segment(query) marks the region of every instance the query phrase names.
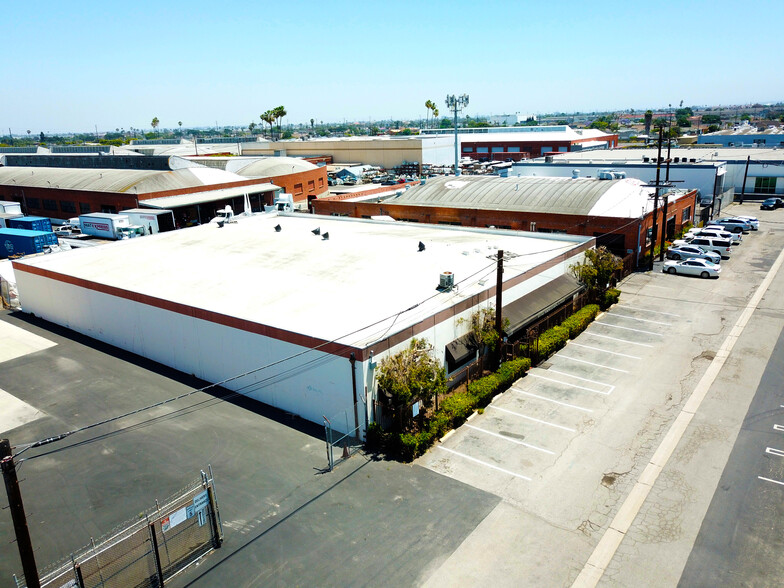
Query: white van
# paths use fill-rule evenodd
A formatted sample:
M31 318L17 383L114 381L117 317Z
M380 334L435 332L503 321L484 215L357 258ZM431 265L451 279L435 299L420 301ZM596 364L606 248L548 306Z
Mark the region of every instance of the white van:
M715 237L701 236L696 236L689 244L689 245L702 247L708 251L714 251L720 254L723 259L729 259L731 254L731 241L727 239L723 239Z

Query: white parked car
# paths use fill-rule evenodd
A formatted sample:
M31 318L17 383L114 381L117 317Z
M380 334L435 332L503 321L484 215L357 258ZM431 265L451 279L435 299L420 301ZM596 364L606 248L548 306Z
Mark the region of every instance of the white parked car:
M721 254L711 251L709 251L699 246L687 245L676 247L670 247L666 252L666 258L675 260L696 258L701 259L707 259L707 260L717 264L721 262Z
M724 229L723 227L716 225L711 225L709 224L702 228L692 229L687 233L696 236L709 236L717 238L726 239L730 240L734 246L742 243L742 233L733 233Z
M759 219L753 216L742 215L738 215L733 218L737 218L748 222L751 226L753 231L759 230Z
M711 263L712 262L702 259L689 259L682 261L667 261L662 268L662 272L672 274L679 274L697 276L704 278L714 277L718 278L721 271L720 265Z
M717 225L722 227L726 230L732 232L743 232L753 230L751 223L739 218L730 217L726 217L717 220L711 221L710 225Z

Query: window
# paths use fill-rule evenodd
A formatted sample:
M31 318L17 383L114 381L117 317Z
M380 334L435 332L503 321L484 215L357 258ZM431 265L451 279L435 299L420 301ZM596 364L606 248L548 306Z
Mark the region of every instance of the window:
M551 146L542 146L540 149L540 153L545 153L550 152L553 150Z
M653 228L647 228L646 231L646 246L650 246L652 241Z
M40 207L40 202L38 198L26 198L26 203L28 208L37 209L41 208Z
M298 195L303 193L303 187L302 183L296 183L294 187L294 195Z
M507 152L514 153L519 153L520 151L520 147L518 146L516 147L512 146L508 146L510 147L507 147Z
M115 206L111 205L101 204L101 211L102 213L111 214L115 214L117 213L117 209Z
M474 151L474 148L470 146L463 146L462 149L462 151L466 153L470 153Z
M691 217L691 207L687 207L683 210L682 217L682 223L685 223L689 221Z
M57 201L50 199L43 199L43 207L45 210L56 211L58 210L57 203Z
M309 180L308 183L308 191L314 191L315 189L315 181L313 180Z
M776 183L777 177L757 177L755 180L755 192L762 194L775 194Z
M502 147L497 146L491 148L491 152L495 153L499 153L504 151L504 148Z
M60 210L64 212L75 213L76 211L76 206L75 202L71 201L60 201Z
M487 153L489 152L488 147L478 147L477 150L478 153Z
M324 182L324 180L321 176L318 180L319 184L319 188L323 188Z
M80 214L88 214L91 212L91 208L90 204L81 202L79 204L79 210Z

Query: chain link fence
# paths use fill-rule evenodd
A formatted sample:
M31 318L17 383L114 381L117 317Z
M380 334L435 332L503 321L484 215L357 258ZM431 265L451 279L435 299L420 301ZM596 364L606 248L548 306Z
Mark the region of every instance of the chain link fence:
M223 535L211 467L209 476L203 472L200 479L192 483L162 506L158 504L119 531L108 534L70 556L68 560L40 578L41 588L77 587L82 588L161 588L167 580L214 549L220 547ZM17 587L27 586L22 578L16 578Z
M363 444L361 437L362 431L365 421L365 416L362 412L366 410L363 403L357 402L352 409L342 411L329 418L323 416L325 431L328 470L332 471L336 465L347 459L362 448Z

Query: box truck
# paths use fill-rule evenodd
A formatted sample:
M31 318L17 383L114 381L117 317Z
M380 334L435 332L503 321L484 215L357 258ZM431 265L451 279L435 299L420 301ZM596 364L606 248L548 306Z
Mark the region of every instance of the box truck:
M9 201L0 201L0 213L16 213L20 216L22 215L21 204L17 202Z
M6 228L0 230L0 258L6 258L45 252L45 248L59 244L56 235L52 232L30 230L24 229Z
M51 221L48 217L26 216L20 216L13 219L9 219L8 223L8 227L22 229L48 232L52 232L52 226Z
M132 225L137 225L143 227L145 231L144 235L155 234L174 230L175 226L173 211L164 209L144 209L139 208L120 211L120 214L128 216Z
M104 238L118 240L136 237L144 234L142 227L137 225L131 225L129 217L122 214L98 213L92 213L79 216L79 223L82 234Z
M0 213L0 228L9 228L8 223L9 220L21 217L23 215L20 213Z

